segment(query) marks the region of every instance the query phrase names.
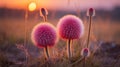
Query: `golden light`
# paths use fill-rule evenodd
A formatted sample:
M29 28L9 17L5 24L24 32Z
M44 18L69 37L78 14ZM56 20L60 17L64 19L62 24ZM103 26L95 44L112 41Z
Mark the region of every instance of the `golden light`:
M36 3L35 2L31 2L28 7L29 11L34 11L36 8Z

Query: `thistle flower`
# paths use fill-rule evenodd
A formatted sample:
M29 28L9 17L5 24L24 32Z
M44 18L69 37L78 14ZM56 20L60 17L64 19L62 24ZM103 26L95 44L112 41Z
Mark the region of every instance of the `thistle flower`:
M44 21L44 23L47 19L48 12L46 8L41 8L40 11L40 16L43 17Z
M57 36L56 31L54 26L49 23L40 23L34 27L32 31L31 37L32 41L34 44L35 45L38 47L42 47L45 48L46 53L47 57L48 58L49 58L48 49L47 47L51 47L54 46L57 40Z
M57 27L58 29L58 34L59 34L61 38L66 39L72 39L70 40L75 39L79 39L83 34L84 30L84 26L82 20L77 17L73 15L67 15L63 17L59 20Z
M68 57L70 58L71 57L71 53L70 49L71 45L70 47L71 41L71 40L75 39L79 39L83 34L84 30L84 26L82 21L80 21L82 20L77 17L73 15L67 15L63 17L59 20L57 27L59 36L63 39L68 40Z

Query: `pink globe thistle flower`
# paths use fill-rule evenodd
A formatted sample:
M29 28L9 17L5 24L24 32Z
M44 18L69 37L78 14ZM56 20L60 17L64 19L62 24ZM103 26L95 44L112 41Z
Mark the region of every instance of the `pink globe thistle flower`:
M77 17L73 15L67 15L63 17L62 17L58 23L58 27L57 25L58 29L58 34L59 34L61 38L66 39L79 39L83 34L84 30L84 26L82 21Z
M95 16L95 9L91 8L90 7L87 11L87 16Z
M83 48L81 52L81 56L85 57L89 57L90 56L90 52L89 48Z
M71 49L70 43L71 45L71 40L75 39L79 39L83 34L84 30L84 26L82 21L80 21L82 20L77 17L73 15L67 15L63 17L59 20L57 27L59 36L63 39L68 40L68 55L69 59L71 56L71 52L70 47Z
M45 48L47 56L48 58L49 56L47 47L49 46L50 47L54 46L57 40L57 34L54 26L49 23L40 23L34 27L32 31L31 37L32 41L34 44L35 45L38 47L42 47Z

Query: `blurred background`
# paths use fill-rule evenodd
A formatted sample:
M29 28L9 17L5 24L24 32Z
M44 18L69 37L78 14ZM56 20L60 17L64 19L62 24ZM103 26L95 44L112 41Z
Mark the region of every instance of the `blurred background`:
M95 9L95 17L93 17L93 24L94 34L97 38L101 40L114 41L120 43L120 39L119 41L120 35L120 25L119 27L120 21L120 1L118 0L63 0L65 1L61 0L0 0L0 42L5 41L4 39L8 40L10 37L10 40L15 39L16 41L23 40L24 40L25 26L25 21L27 24L27 38L30 39L30 34L33 27L35 25L38 23L43 21L43 20L40 16L39 9L42 8L47 8L48 10L48 19L47 21L52 23L55 25L56 25L60 18L65 15L70 14L76 15L82 19L84 23L88 22L88 19L86 15L87 9L92 7L93 8ZM24 17L27 15L27 18ZM33 3L35 4L30 4ZM87 29L87 26L86 27Z

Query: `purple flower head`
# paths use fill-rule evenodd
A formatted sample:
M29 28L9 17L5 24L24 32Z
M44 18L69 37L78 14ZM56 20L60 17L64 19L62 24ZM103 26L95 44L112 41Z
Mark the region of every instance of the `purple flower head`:
M54 46L57 40L57 34L54 26L49 23L40 23L34 27L32 31L31 37L32 41L36 46L40 47L53 46Z
M61 38L66 39L76 39L80 38L83 34L84 30L84 26L82 21L80 21L82 20L77 17L73 15L67 15L63 17L59 20L58 24L57 28L58 26L58 33Z

